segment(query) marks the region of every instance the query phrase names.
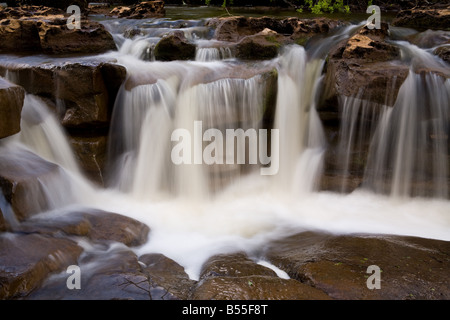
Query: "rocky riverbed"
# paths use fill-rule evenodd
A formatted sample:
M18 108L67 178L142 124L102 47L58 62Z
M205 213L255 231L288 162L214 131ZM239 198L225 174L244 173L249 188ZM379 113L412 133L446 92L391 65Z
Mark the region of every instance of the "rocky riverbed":
M140 254L138 249L152 237L152 228L144 223L116 212L109 212L91 207L70 206L75 200L68 195L77 194L77 186L60 184L68 173L56 164L27 150L11 149L8 144L21 130L21 116L26 94L42 98L66 132L79 166L94 188L104 188L107 174L107 149L115 100L123 85L131 89L137 85L154 81L151 74L147 79L129 77L127 69L106 53L118 50L113 36L103 24L84 14L80 30L68 30L65 23L69 15L60 9L39 6L0 9L0 190L0 299L163 299L317 300L340 299L450 299L450 241L402 235L354 233L341 234L317 230L290 230L250 252L239 251L212 256L204 262L197 280L190 277L179 263L159 253ZM329 18L286 18L231 16L206 19L201 27L209 31L217 45L228 48L234 57L248 64L237 77L249 77L261 73L266 84L263 123L272 124L277 93L276 83L278 75L272 65L267 64L263 72L252 67L255 63L276 58L286 45L303 45L308 47L343 28L354 28L352 35L326 49L328 53L322 79L323 91L317 110L330 146L327 150L319 190L350 193L361 185L365 173L360 158L350 160L351 174L342 177L338 167L339 124L342 120L338 102L344 97L356 97L373 102L373 106L392 106L411 69L392 40L400 40L428 50L442 60L435 67L418 68L418 73L433 73L443 83L450 75L448 48L450 43L449 6L428 7L402 10L391 23L383 23L381 30L371 30L363 26ZM186 37L182 27L160 37L153 48L155 61L194 60L197 43ZM108 19L144 19L164 17L163 1L152 1L138 6L117 8L108 12ZM66 269L71 265L79 265L82 271L81 290L68 290ZM381 269L381 289L368 289L368 268L371 264ZM132 27L123 34L130 39L144 35L148 29ZM48 214L59 200L65 208L49 218ZM209 82L214 75L205 72L200 82ZM53 182L60 190L44 189ZM369 141L364 141L361 148L368 148ZM449 139L444 135L431 139ZM434 187L425 183L425 189ZM36 56L37 60L26 58Z

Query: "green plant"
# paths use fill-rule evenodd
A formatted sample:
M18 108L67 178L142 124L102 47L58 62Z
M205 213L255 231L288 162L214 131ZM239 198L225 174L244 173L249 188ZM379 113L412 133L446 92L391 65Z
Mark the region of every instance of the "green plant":
M322 14L326 12L332 13L336 11L342 11L340 12L350 13L350 9L348 5L344 5L343 0L305 0L305 4L308 6L312 13L317 14Z

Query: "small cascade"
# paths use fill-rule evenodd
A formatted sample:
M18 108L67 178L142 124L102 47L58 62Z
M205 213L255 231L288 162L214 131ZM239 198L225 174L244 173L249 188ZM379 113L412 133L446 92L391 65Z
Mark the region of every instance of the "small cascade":
M209 48L204 47L206 48L197 47L195 60L204 62L220 60L224 60L233 58L233 55L230 48L229 47Z

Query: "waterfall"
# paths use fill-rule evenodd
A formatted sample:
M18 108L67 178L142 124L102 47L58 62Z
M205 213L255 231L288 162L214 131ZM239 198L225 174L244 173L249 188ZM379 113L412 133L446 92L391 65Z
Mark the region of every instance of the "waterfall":
M197 47L195 60L198 61L208 62L209 61L223 60L233 58L233 55L230 48L229 47L209 48L203 48Z
M450 80L433 73L416 74L412 69L407 78L400 88L397 99L393 107L384 111L373 140L365 176L365 186L372 188L377 192L389 193L395 197L419 196L448 197L448 146L450 98Z
M59 165L69 171L80 174L80 170L66 136L53 113L50 112L46 104L39 98L28 93L25 97L22 113L20 138L21 142L27 146L37 154L43 158Z
M302 46L289 46L280 58L280 64L278 70L278 91L276 107L275 123L274 127L280 130L280 171L276 179L277 186L280 190L291 191L295 193L314 191L322 168L322 160L326 145L323 129L316 108L317 95L319 88L321 73L324 61L319 59L309 61L306 52Z
M153 83L139 85L129 90L123 87L119 93L113 117L111 133L114 138L110 149L117 173L111 184L141 199L147 199L165 194L199 198L204 198L236 179L245 168L238 164L214 164L198 163L198 159L188 164L175 165L171 160L171 151L175 145L170 136L175 129L185 129L191 137L200 137L200 148L205 147L203 133L209 129L218 129L225 137L226 129L259 129L263 106L263 81L260 76L254 76L247 79L239 78L225 78L203 82L197 71L204 71L204 66L191 66L193 72L177 73L166 79L160 79ZM218 149L215 158L227 159L227 152L235 150ZM195 132L194 125L197 121L202 124L202 132ZM193 142L190 154L198 153ZM207 80L209 72L205 72ZM246 146L236 146L239 149Z

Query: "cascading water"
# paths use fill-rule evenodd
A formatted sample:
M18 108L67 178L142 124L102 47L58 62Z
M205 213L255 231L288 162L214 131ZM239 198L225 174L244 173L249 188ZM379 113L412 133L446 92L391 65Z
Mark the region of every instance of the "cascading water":
M193 279L198 279L202 264L211 254L244 250L257 260L256 254L267 241L285 236L293 230L324 230L341 233L364 232L403 234L450 240L448 231L450 224L448 194L448 132L450 82L435 74L417 74L413 69L402 86L393 107L374 105L357 97L343 98L340 103L342 118L338 159L344 176L351 174L354 154L363 160L360 165L365 172L363 188L350 194L319 192L317 187L322 171L324 156L328 146L316 106L320 94L325 54L332 44L350 36L356 27L352 26L309 49L294 45L286 47L279 57L267 62L254 62L252 66L236 60L212 61L226 58L224 54L198 51L198 61L175 61L169 62L143 61L143 56L151 37L167 32L168 26L162 26L160 30L144 30L148 37L128 39L118 37L119 51L108 55L127 68L128 77L117 96L109 138L110 176L108 188L100 190L86 184L69 183L78 187L67 192L73 195L82 192L76 201L85 205L130 216L150 225L151 233L149 242L135 250L139 253L159 252L179 262ZM248 149L248 140L234 146L235 150L227 149L225 141L222 149L215 148L214 159L222 159L223 164L206 164L202 153L214 141L204 134L208 129L216 129L226 138L226 129L271 129L263 119L266 105L264 99L268 87L262 71L273 72L275 67L277 75L277 94L273 128L279 130L279 145L275 138L268 149L279 150L279 172L273 176L260 175L261 162L254 167L248 164L226 163L227 154L238 149ZM71 160L60 156L71 154L56 137L64 139L63 131L49 131L60 125L50 119L33 97L27 96L20 144L71 172L76 172ZM191 137L190 154L191 164L174 164L170 151L184 141L172 135L178 128ZM424 189L412 189L412 183L428 176L435 191L431 194L445 199L398 198L398 196L425 195ZM185 33L192 38L204 32L195 25ZM368 154L358 152L370 144ZM369 127L359 119L370 119ZM64 203L58 203L52 209L64 207ZM53 182L54 189L62 189L58 183ZM200 145L193 145L200 136ZM424 218L423 211L431 212Z

